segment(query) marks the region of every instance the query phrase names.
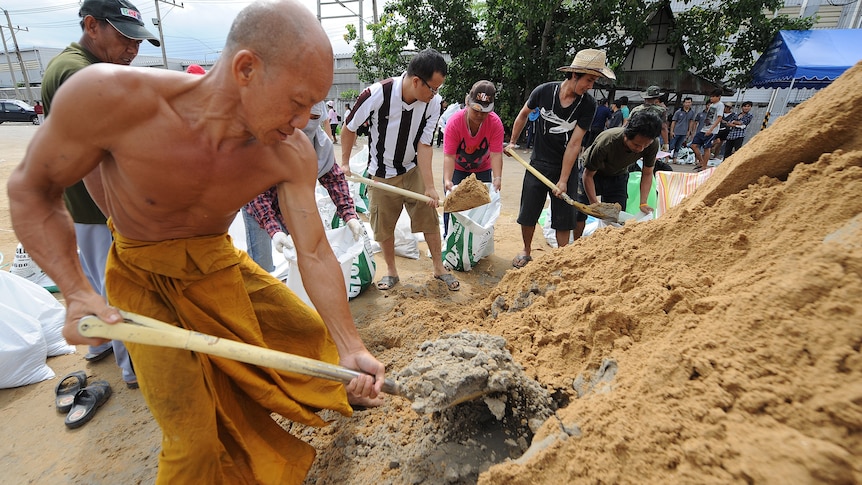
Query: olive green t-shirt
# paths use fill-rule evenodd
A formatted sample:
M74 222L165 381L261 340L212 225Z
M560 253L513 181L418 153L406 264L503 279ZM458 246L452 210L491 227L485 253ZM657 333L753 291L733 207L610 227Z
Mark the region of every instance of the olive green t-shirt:
M662 123L667 123L667 108L661 105L655 104L643 104L636 107L632 110L630 115L632 116L641 111L645 111L650 112L658 116Z
M654 167L659 147L658 138L642 152L638 153L631 152L624 142L624 127L618 127L605 130L599 134L593 143L584 152L579 159L579 163L583 166L602 175L609 176L622 175L628 173L628 167L643 157L644 167Z
M50 61L43 76L42 85L42 101L45 117L49 116L53 98L57 91L64 82L75 73L87 66L101 62L100 60L77 43L73 43ZM83 181L80 181L64 190L64 198L68 209L75 223L86 224L105 224L107 219L92 199L87 191Z

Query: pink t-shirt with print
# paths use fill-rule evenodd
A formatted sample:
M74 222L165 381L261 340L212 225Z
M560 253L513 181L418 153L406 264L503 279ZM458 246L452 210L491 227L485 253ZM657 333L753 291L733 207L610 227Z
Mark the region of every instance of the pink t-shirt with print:
M468 107L460 110L451 116L447 122L444 135L444 155L455 155L455 170L465 172L482 172L491 169L490 153L501 153L503 149L504 129L502 122L495 112L489 113L475 136L471 135L466 119Z

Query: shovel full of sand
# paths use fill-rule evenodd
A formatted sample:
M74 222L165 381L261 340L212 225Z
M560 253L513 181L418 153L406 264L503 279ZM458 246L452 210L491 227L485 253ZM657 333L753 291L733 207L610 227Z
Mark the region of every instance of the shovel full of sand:
M474 173L467 178L461 181L456 187L443 201L444 212L459 212L475 208L491 202L487 187L475 177ZM432 199L425 195L360 176L353 175L345 177L351 182L363 183L369 186L394 193L427 203Z
M619 222L621 209L620 205L615 203L599 203L587 205L576 201L565 193L562 193L558 196L563 200L585 214L613 222ZM556 190L556 185L535 168L526 161L510 148L506 147L503 152L514 158L526 168L531 173L548 187L552 190Z
M513 362L502 338L463 332L459 335L424 344L421 354L398 375L406 382L403 386L387 377L382 388L385 393L406 398L413 402L413 409L421 413L437 412L490 393L505 391L528 380L520 367ZM348 368L300 356L184 329L146 316L119 310L125 321L115 324L109 324L92 315L81 318L78 327L80 334L86 337L108 339L187 350L251 364L347 384L362 373Z

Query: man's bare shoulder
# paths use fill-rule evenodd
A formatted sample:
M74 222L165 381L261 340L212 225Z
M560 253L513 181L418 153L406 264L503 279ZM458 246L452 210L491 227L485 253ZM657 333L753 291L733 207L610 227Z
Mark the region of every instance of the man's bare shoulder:
M80 102L97 102L96 107L106 109L121 106L129 109L146 110L149 105L155 108L159 104L156 100L169 97L187 83L191 84L193 79L185 73L173 71L115 65L108 63L99 63L84 68L69 79L64 85L64 89L58 91L58 103L63 103L63 98L76 100ZM139 116L145 113L138 111Z

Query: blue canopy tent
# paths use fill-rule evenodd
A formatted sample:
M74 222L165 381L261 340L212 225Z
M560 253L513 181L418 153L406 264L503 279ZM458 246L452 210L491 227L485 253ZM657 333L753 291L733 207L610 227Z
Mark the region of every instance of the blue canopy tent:
M782 30L777 33L770 46L755 63L751 72L753 78L748 87L760 88L819 89L827 86L852 66L862 59L862 29L833 29L831 30L812 30L802 31ZM775 90L767 108L767 120L777 93ZM784 110L791 92L788 91L784 105Z
M770 46L757 61L752 69L752 80L749 87L788 88L808 88L819 89L828 85L849 68L862 59L862 29L835 29L837 30L779 31Z

